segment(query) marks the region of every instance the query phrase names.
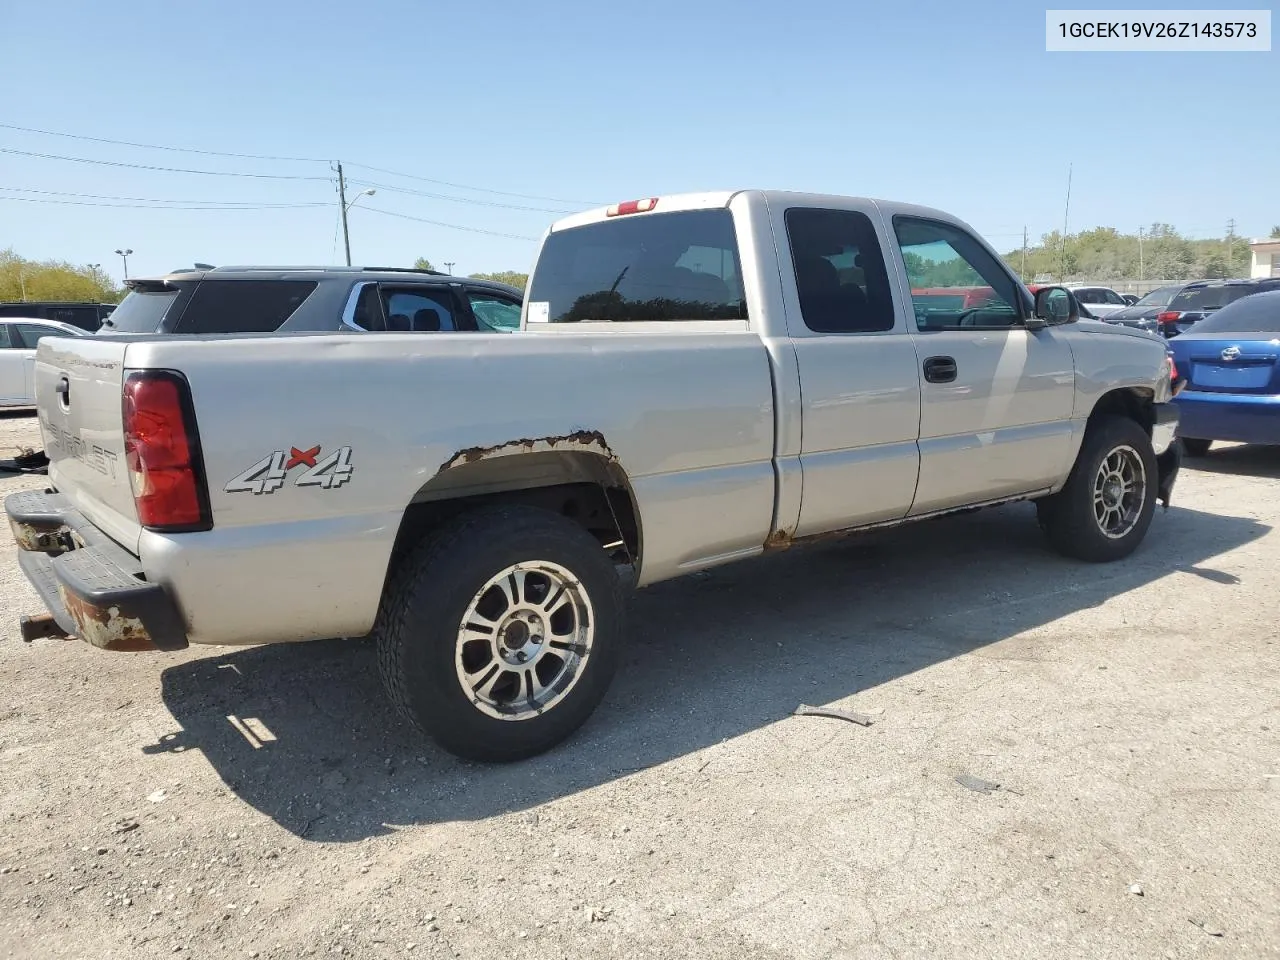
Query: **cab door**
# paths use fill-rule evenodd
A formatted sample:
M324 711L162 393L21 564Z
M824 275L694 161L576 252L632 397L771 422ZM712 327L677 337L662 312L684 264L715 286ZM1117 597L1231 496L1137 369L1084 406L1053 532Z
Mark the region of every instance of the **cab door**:
M896 266L911 290L929 290L929 296L913 296L912 336L920 361L920 477L910 516L1040 491L1060 479L1069 465L1075 386L1073 354L1066 338L1055 326L1029 331L1024 323L1032 308L1020 285L982 242L958 225L917 216L893 215Z
M916 443L921 408L917 358L905 311L896 307L882 246L885 239L876 209L868 202L823 199L812 206L797 204L771 212L775 237L787 241L783 261L783 291L789 339L797 357L801 395L801 464L803 485L796 536L902 519L912 504L920 462Z

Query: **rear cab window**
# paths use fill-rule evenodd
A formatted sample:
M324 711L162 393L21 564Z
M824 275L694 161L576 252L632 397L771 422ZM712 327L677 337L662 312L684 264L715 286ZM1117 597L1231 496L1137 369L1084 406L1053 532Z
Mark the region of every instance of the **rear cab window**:
M1247 291L1240 289L1238 294L1225 285L1183 289L1169 304L1170 311L1196 311L1221 308Z
M862 212L836 209L794 207L787 210L784 217L802 317L806 328L818 333L866 333L892 330L895 322L891 288L883 255L871 220Z
M668 322L748 319L735 229L729 209L703 209L632 215L555 231L546 238L529 284L529 322Z
M224 334L273 332L283 324L316 288L316 280L261 280L205 279L197 286L175 329L178 334Z

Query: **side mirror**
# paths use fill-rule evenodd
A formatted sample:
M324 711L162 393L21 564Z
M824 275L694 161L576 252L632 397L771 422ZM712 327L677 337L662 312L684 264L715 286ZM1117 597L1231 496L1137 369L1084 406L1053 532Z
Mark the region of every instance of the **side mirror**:
M1035 300L1034 317L1046 323L1061 324L1079 319L1079 309L1072 294L1065 287L1043 287L1036 291Z

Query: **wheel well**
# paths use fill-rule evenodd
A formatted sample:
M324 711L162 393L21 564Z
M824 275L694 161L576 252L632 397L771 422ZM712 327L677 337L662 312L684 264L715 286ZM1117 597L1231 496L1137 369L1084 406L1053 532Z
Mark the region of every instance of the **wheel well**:
M1154 425L1155 413L1153 406L1154 391L1143 388L1131 387L1112 390L1100 397L1089 416L1087 429L1097 422L1099 418L1107 416L1121 416L1134 420L1150 434Z
M419 489L404 512L393 548L389 573L418 542L448 521L478 507L501 503L540 507L573 520L594 536L621 563L639 564L642 544L638 513L629 481L616 462L603 456L584 452L538 452L492 457L444 469Z

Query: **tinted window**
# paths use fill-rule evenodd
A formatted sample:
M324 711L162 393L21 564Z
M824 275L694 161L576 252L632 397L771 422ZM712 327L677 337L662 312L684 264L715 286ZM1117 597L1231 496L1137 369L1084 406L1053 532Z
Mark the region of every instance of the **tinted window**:
M1251 288L1244 286L1217 285L1213 286L1187 288L1173 298L1169 305L1171 311L1194 311L1219 308L1250 292Z
M386 329L385 321L382 310L382 304L377 284L369 283L362 286L355 308L352 320L359 327L368 331L382 331Z
M518 330L520 325L521 309L520 303L477 292L469 292L469 301L478 323L483 328L505 331Z
M386 329L391 332L422 332L453 331L458 329L454 315L452 293L447 289L416 288L398 289L384 287L382 291L386 317Z
M6 324L0 324L0 349L8 349L14 346L10 338L10 325Z
M725 209L632 215L551 233L544 244L530 286L529 299L533 316L539 320L545 303L545 318L552 322L610 321L668 321L745 319L747 315L732 215Z
M1022 299L1015 282L977 240L961 230L944 223L908 217L894 217L894 226L911 286L917 326L920 330L1007 327L1020 323ZM953 300L962 294L964 300L958 307ZM946 298L942 303L936 299L938 293Z
M1194 333L1280 333L1280 290L1243 297L1217 311L1193 326Z
M1168 305L1173 298L1181 288L1177 286L1170 286L1155 289L1140 299L1133 306L1155 307Z
M51 307L45 312L45 316L49 319L73 325L89 331L96 331L101 323L99 312L96 307Z
M180 320L176 332L188 334L243 333L270 332L279 328L316 287L315 281L255 280L206 280L199 284ZM119 310L111 319L116 320Z
M1100 290L1087 289L1078 289L1073 291L1078 301L1087 304L1105 304L1107 300L1105 293Z
M129 293L104 322L103 332L151 333L156 331L168 310L178 296L177 291L148 291L136 290Z
M890 330L894 325L893 303L884 259L871 222L864 214L853 211L801 208L793 208L786 211L785 218L803 321L808 328L817 332L870 332Z

